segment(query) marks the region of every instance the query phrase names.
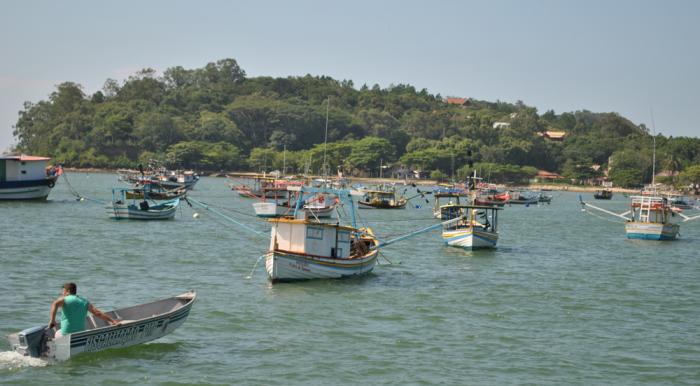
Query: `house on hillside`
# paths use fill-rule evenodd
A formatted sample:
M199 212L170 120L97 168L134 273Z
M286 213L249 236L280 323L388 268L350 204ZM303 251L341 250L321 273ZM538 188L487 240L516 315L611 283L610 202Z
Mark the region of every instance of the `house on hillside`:
M469 98L465 98L449 97L447 98L446 99L446 103L452 105L456 105L462 107L467 107L471 105L471 99Z
M548 130L538 134L542 136L547 139L554 141L562 141L566 138L567 133L563 131L556 131Z
M501 129L510 127L510 123L506 122L494 122L492 127L494 128L492 129Z
M534 179L536 183L553 182L559 181L563 179L564 179L564 177L557 173L547 171L543 170L538 170L538 172Z

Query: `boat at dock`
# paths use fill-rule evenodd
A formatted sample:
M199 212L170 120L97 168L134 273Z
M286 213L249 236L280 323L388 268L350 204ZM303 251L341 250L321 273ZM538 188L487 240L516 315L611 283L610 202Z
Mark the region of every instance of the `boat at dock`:
M85 322L86 327L84 331L76 332L55 338L55 330L49 329L47 325L36 326L8 336L12 350L25 356L61 361L67 360L79 354L96 352L111 348L122 348L155 340L171 333L185 322L195 301L197 296L195 292L189 292L179 295L149 303L114 310L105 313L112 318L122 321L117 325L112 325L98 318L88 315Z
M33 156L21 154L22 155L4 155L0 156L0 200L45 200L54 186L58 178L63 172L62 167L46 167L50 158L46 157Z
M503 209L497 206L467 205L452 205L454 206L444 208L443 218L449 219L443 223L442 238L445 245L469 249L495 248L498 240L498 211Z

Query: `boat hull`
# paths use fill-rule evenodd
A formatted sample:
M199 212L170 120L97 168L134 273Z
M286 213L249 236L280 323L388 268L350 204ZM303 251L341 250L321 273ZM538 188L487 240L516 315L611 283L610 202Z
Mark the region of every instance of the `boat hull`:
M377 249L369 252L361 258L343 259L316 257L288 252L276 251L270 251L265 256L265 264L269 279L273 282L291 281L315 279L333 279L363 275L372 271L376 264L378 253Z
M36 327L8 336L13 350L27 356L43 357L60 361L65 361L78 354L101 351L108 348L117 348L126 347L151 341L162 337L172 332L184 323L196 298L196 293L190 292L171 298L143 305L107 312L112 318L121 319L135 318L132 320L123 320L121 324L116 326L108 325L98 319L102 327L94 325L85 331L69 334L63 337L53 338L53 331L44 326ZM49 339L40 350L26 346L31 339L29 334L40 334L43 339ZM95 324L95 319L91 318L91 322Z
M286 206L281 206L273 202L261 202L257 203L252 203L256 216L264 218L274 218L282 216L290 213L290 209Z
M43 200L47 198L55 180L45 179L47 180L24 181L8 182L0 183L0 200ZM52 186L48 186L50 182Z
M373 204L368 202L362 201L358 201L358 208L361 209L404 209L406 205L406 203L405 202L393 205L392 205L388 203L383 203Z
M628 239L660 240L673 240L677 238L680 226L678 224L670 223L663 224L657 223L629 222L625 224L626 235Z
M169 203L165 203L143 210L134 204L115 204L111 207L107 207L107 213L111 219L150 220L169 220L174 218L179 204L179 198Z
M455 230L443 231L442 235L444 243L449 246L471 249L490 248L495 248L498 240L498 234L493 232L487 232L471 228L465 228Z

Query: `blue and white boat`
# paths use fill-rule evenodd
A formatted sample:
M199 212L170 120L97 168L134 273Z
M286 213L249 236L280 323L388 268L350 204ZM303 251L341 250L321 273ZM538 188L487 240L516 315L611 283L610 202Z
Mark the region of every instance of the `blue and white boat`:
M86 327L84 331L76 332L55 338L55 330L49 329L47 325L36 326L8 336L12 350L26 356L59 361L64 361L78 354L95 352L110 348L120 348L155 340L172 332L185 322L196 299L196 292L188 292L179 295L150 303L110 311L105 313L110 317L121 321L120 325L111 325L100 319L96 319L91 315L87 315L85 323Z
M134 189L113 189L113 197L111 206L106 207L107 213L110 218L117 219L152 220L166 220L173 219L180 204L180 198L176 198L169 200L156 202L152 200L149 202L148 196L142 199L127 199L126 193Z
M495 248L498 240L498 211L503 209L496 206L466 205L453 205L444 207L442 211L443 215L442 217L448 221L443 222L442 238L445 245L469 249Z
M622 213L618 213L602 208L593 205L583 201L580 197L580 202L584 210L590 208L606 214L620 218L625 220L625 232L628 239L659 240L659 241L674 240L678 238L680 227L680 221L685 222L699 219L700 215L688 216L682 213L675 212L667 199L663 197L650 195L643 195L639 196L631 196L630 209Z
M62 172L62 168L47 168L47 164L50 158L45 157L23 155L6 155L0 156L0 200L43 200L47 198L51 190L55 185L56 181Z

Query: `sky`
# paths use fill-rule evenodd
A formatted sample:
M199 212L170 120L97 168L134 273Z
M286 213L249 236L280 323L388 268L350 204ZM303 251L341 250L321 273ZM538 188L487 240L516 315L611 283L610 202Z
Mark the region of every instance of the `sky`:
M100 89L108 77L122 81L144 67L162 71L170 67L201 68L208 62L234 57L249 77L323 75L354 81L355 86L407 84L444 96L472 97L481 100L515 102L519 100L543 113L551 109L558 113L585 109L596 112L616 112L638 124L642 123L667 136L700 136L695 110L700 103L700 1L557 0L425 1L364 0L342 1L299 0L295 1L158 1L121 0L112 2L11 0L0 2L0 153L15 142L12 131L24 102L45 100L60 82L70 81L80 84L88 95Z

